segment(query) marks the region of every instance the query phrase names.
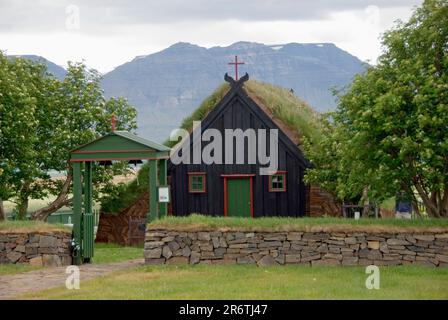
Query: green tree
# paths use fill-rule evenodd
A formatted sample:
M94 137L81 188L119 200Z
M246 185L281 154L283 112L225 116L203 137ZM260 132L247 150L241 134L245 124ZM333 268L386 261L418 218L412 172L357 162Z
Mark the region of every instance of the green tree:
M448 2L444 0L426 0L422 6L416 9L409 21L405 23L400 22L383 36L383 53L380 57L377 65L368 69L365 74L357 76L349 87L339 95L338 109L334 115L332 133L325 138L327 145L337 145L327 156L321 156L311 153L315 168L309 171L308 178L312 181L323 181L329 174L325 169L325 162L334 162L329 170L331 175L336 178L332 187L341 196L348 194L362 194L365 190L371 198L379 200L395 195L399 191L403 190L412 195L414 201L422 200L428 214L433 217L448 217Z
M19 120L14 115L18 106L18 98L10 98L11 116L3 126L10 132L8 136L4 135L3 140L7 145L11 145L10 152L2 153L2 158L6 159L8 171L2 174L2 179L8 182L1 195L3 200L8 198L16 202L19 218L24 218L28 209L28 199L44 199L51 195L56 196L56 199L43 208L31 213L32 219L44 220L52 213L64 206L71 204L70 192L72 176L69 160L70 151L76 147L111 131L110 119L113 113L118 118L117 130L132 130L136 128L136 110L123 98L106 100L100 87L100 76L96 71L87 69L85 64L69 64L67 75L62 82L43 72L36 77L40 86L33 86L34 92L29 89L30 83L27 79L28 75L13 74L14 80L28 91L34 103L29 106L30 110L27 114L27 127L23 129L23 138L18 142L16 137L22 133L14 128ZM100 192L109 184L113 174L123 173L127 168L124 163L107 168L95 165L93 179L96 187L94 195L98 199ZM14 59L10 64L26 64L45 72L45 67L20 59ZM50 177L52 172L66 173L63 178L57 179ZM15 149L16 144L20 144L20 150ZM4 104L1 96L0 105Z
M23 59L9 59L0 52L0 212L0 217L4 220L3 201L15 196L20 188L25 189L24 178L36 175L35 151L33 146L36 141L35 129L37 124L35 114L38 104L45 104L40 93L51 87L51 79L45 76L45 67Z

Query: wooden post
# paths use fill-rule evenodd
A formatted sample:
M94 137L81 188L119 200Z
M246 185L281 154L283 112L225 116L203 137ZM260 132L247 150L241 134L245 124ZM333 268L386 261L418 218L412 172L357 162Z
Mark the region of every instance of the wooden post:
M160 165L159 171L160 179L159 181L161 186L167 186L167 160L165 159L161 159L160 161L159 159ZM168 204L166 203L160 203L160 217L165 217L167 214Z
M90 262L90 258L93 257L93 243L94 239L93 218L93 202L92 195L93 197L92 182L92 162L88 161L89 162L85 162L84 179L84 212L82 222L82 241L82 252L83 262Z
M157 160L153 159L155 160L149 160L149 191L150 195L149 200L149 222L156 220L158 217L158 208L157 193L158 179Z
M80 249L76 251L74 257L74 264L79 265L81 264L81 240L82 234L81 235L82 212L82 194L81 167L81 163L76 161L73 165L73 200L74 222L73 231L75 243L78 247Z
M92 207L93 209L92 202L92 166L90 161L85 163L84 178L84 213L92 213Z

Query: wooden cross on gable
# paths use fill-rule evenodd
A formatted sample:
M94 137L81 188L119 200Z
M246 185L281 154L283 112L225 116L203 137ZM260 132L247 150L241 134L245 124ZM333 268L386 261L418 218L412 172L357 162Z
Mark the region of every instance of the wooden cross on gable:
M235 67L235 81L238 81L238 65L246 64L242 61L238 61L238 57L239 56L235 55L235 59L234 62L230 62L227 64L232 65L236 66Z

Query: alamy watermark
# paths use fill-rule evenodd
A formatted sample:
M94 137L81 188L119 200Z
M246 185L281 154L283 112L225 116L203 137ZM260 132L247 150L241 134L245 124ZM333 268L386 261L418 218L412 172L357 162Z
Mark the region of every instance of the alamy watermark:
M79 30L80 28L80 9L77 5L71 4L65 8L66 19L65 20L65 27L69 30Z
M377 290L380 289L380 271L378 266L374 265L370 265L366 267L365 273L370 275L366 278L365 285L368 290L375 289Z
M65 273L70 275L66 278L65 284L67 289L71 290L76 289L80 289L80 271L78 266L77 266L72 265L67 267Z
M188 131L183 129L177 129L172 131L170 135L170 141L178 141L181 137L181 141L171 150L170 159L173 164L246 164L260 164L260 175L268 175L276 172L278 168L278 129L260 129L256 130L251 128L245 130L239 129L224 129L224 135L217 129L210 128L202 131L201 121L194 121L192 134L190 135ZM202 148L203 142L208 143Z

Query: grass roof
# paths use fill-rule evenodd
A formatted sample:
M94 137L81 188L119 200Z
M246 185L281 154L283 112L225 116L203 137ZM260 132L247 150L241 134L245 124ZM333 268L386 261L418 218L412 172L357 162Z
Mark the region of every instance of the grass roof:
M176 217L172 216L163 218L150 223L147 227L152 230L164 229L187 232L196 231L256 231L260 232L267 231L288 232L292 231L301 232L355 232L388 233L417 232L448 233L448 221L441 219L423 219L413 220L388 218L382 219L361 219L357 220L333 217L303 217L299 218L285 217L262 217L255 219L251 219L236 217L218 217L193 214L185 217Z
M300 137L305 137L313 143L318 143L321 138L321 128L320 115L304 102L287 89L253 80L249 80L244 84L244 88L251 98L266 111L267 111L276 123L280 122L286 129ZM132 204L141 197L142 194L148 191L148 167L146 164L138 173L138 181L137 179L125 185L120 185L115 193L106 197L102 201L102 211L110 213L118 213ZM229 84L224 83L215 90L210 96L206 98L196 110L189 116L184 119L180 127L188 131L192 131L193 121L202 121L226 94L230 88ZM173 147L177 142L167 139L163 145Z
M38 233L55 232L59 232L70 233L72 229L62 224L50 224L45 222L39 221L14 221L7 220L3 221L0 221L0 234L7 233Z

